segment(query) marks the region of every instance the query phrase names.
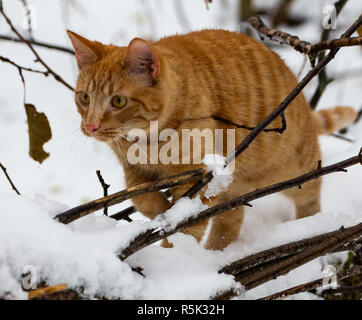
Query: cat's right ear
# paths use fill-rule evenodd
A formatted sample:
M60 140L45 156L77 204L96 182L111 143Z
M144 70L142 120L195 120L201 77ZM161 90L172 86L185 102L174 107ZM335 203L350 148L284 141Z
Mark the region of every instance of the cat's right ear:
M101 58L101 43L95 41L91 41L67 29L67 33L71 41L76 53L76 58L79 69L81 69L88 65L92 64Z
M124 58L124 63L127 67L130 73L138 76L149 84L151 84L155 82L159 76L160 72L160 62L154 51L151 47L148 42L144 40L139 38L134 38L130 43L127 49L126 54Z

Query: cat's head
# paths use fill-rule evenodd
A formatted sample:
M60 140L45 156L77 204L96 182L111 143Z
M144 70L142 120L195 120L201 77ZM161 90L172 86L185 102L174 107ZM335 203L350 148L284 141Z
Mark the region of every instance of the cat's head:
M75 91L75 99L78 110L82 117L81 128L84 134L102 141L107 141L125 136L132 128L148 129L150 121L158 120L163 108L164 102L165 81L162 81L162 63L154 49L144 40L137 38L132 40L127 47L119 47L112 45L105 45L99 42L86 39L71 31L67 31L76 53L76 58L79 70L79 74Z

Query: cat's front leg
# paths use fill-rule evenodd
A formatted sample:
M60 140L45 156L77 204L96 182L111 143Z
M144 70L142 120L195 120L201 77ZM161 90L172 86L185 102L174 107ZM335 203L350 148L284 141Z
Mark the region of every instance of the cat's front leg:
M170 205L170 203L164 193L159 191L155 192L149 193L142 195L133 198L132 201L136 209L140 212L147 217L151 219L155 218L158 214L162 213L168 209ZM125 177L127 188L134 186L154 180L138 170L134 169L125 168Z

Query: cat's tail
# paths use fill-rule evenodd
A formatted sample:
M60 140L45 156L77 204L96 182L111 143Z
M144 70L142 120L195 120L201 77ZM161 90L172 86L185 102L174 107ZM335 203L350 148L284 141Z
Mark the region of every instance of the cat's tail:
M357 117L357 113L354 108L346 106L339 106L334 108L328 109L324 109L313 113L314 119L316 121L318 130L318 134L322 135L323 134L327 134L332 133L349 125L353 123Z

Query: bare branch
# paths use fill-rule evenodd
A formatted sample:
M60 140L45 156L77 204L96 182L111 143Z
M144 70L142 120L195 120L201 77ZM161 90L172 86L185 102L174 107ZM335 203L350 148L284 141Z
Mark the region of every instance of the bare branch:
M104 197L108 196L108 190L110 186L109 184L106 184L101 174L100 170L97 170L96 172L99 182L100 182L103 189L103 195ZM104 207L104 215L108 216L108 208L106 204Z
M42 59L36 51L32 46L17 30L14 26L10 19L6 14L3 8L2 1L0 4L0 12L5 19L7 23L10 27L11 29L18 37L20 39L26 44L33 53L39 63L40 63L44 66L48 73L52 75L54 79L61 83L69 89L73 91L74 91L73 87L68 84L65 80L51 69Z
M330 232L326 233L309 238L296 241L285 244L269 249L256 253L236 261L226 266L219 270L219 273L225 273L233 275L237 275L244 271L275 261L280 260L283 258L291 256L303 251L327 239L332 238L337 235L342 231L340 230ZM332 252L337 252L350 250L354 249L362 244L362 240L358 240L356 241L352 241L347 245L343 245Z
M75 55L74 49L73 51L72 49L62 46L45 42L38 41L33 39L26 39L31 45L42 47L59 51ZM0 40L12 41L13 42L19 43L23 43L25 42L21 39L5 35L1 34L0 35Z
M256 287L281 275L287 274L290 271L318 257L334 251L343 245L348 243L355 239L358 239L362 234L362 223L349 228L342 228L331 237L327 237L327 238L294 255L279 259L276 259L272 261L254 268L248 269L238 274L234 275L236 280L240 282L244 286L246 290L249 290ZM217 299L228 299L238 294L238 293L231 289L214 298Z
M48 76L49 74L49 72L47 71L36 70L31 68L24 67L17 64L8 58L1 56L0 57L0 61L11 64L19 70L26 71L30 72L43 74L44 76Z
M20 193L12 181L7 172L7 170L0 162L0 167L4 173L12 188L19 196L20 194Z
M67 224L75 220L93 212L103 208L106 206L111 206L122 202L128 199L144 194L157 191L179 185L191 182L200 179L203 173L203 169L199 169L195 170L189 171L180 174L142 184L132 187L102 198L97 199L69 210L56 216L55 219L62 223Z
M115 214L110 216L112 218L118 221L121 220L125 220L129 222L132 222L132 220L129 216L137 211L135 207L133 206L131 206Z

